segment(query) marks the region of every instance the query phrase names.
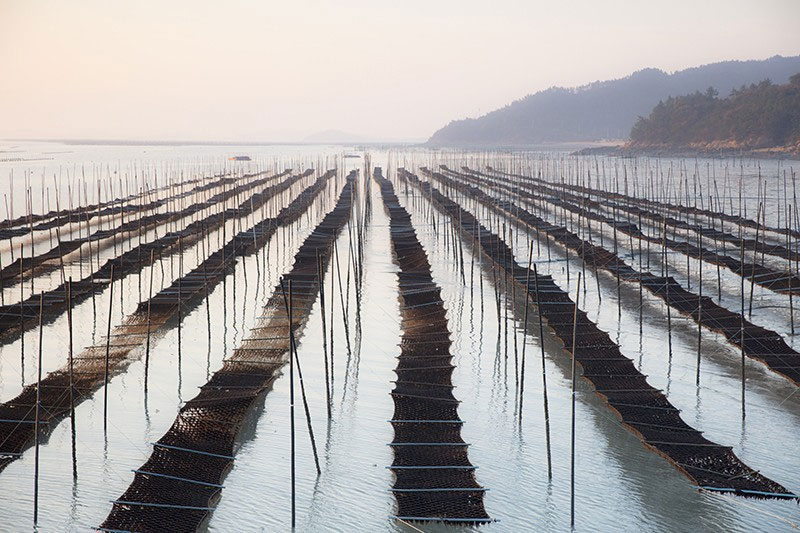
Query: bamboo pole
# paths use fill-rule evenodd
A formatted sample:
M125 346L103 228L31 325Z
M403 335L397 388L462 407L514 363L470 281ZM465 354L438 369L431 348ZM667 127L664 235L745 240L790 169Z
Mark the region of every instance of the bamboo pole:
M202 250L202 255L203 275L206 307L207 321L208 325L207 329L208 347L210 352L211 344L211 332L210 309L208 287L208 275L206 263L205 246L205 238L206 228L204 223L202 227L203 234L201 238ZM224 258L223 263L224 265Z
M309 406L307 400L297 348L296 339L294 334L293 305L288 302L284 298L285 307L289 317L290 329L289 339L290 341L290 358L292 358L296 367L301 390L301 397L303 404L310 437L317 475L321 475L321 472L311 419ZM291 280L289 280L289 299L293 302ZM282 287L282 292L285 293Z
M35 273L33 264L33 260L35 256L33 221L32 193L30 187L28 189L28 202L29 224L31 256L31 295L32 297L35 291L34 288ZM21 254L21 261L24 257ZM22 278L19 282L22 283Z
M698 234L698 245L700 257L698 265L698 298L697 339L697 350L696 373L696 385L699 386L700 382L701 349L702 337L702 310L703 288L703 257L702 230Z
M545 424L545 435L547 458L547 462L548 480L552 480L552 465L551 456L550 435L549 412L546 373L546 362L544 342L544 336L542 312L540 305L540 297L538 279L538 272L535 263L533 266L534 275L535 293L539 327L539 338L541 355L542 369L543 393L543 404Z
M330 293L333 300L330 306L330 328L329 332L330 344L330 367L331 387L331 391L333 391L335 380L334 353L334 328L335 296L334 297L335 288L334 264L332 258L329 262L331 266L331 278ZM335 242L334 244L334 251L335 249Z
M114 266L112 262L110 273L110 281L109 288L110 292L106 343L104 377L104 392L103 417L104 433L107 432L108 397L109 365L110 346L111 334L111 327L113 300L113 284Z
M790 224L792 208L792 205L787 203L786 226L786 237L788 254L787 255L787 271L789 282L789 297L790 319L790 330L792 335L795 335L794 320L793 292L792 253L790 233Z
M670 286L666 243L667 227L666 221L664 221L663 230L663 243L664 267L665 296L667 316L668 334L668 347L670 364L672 359L672 332L671 309L669 302L669 286Z
M342 318L345 334L348 355L351 351L349 329L349 324L347 311L347 307L345 301L344 290L342 285L340 261L339 260L338 247L336 242L334 239L334 253L336 264L338 281L339 287L340 301L342 313Z
M40 426L41 404L42 359L42 350L43 328L42 324L43 316L43 303L44 297L43 292L40 292L39 315L39 337L37 379L35 414L35 430L34 434L35 444L34 473L34 505L33 518L34 526L38 525L39 483L39 468Z
M330 371L328 357L326 327L325 300L323 265L322 259L319 255L319 250L316 251L317 261L317 270L319 289L321 312L321 319L324 363L326 394L327 419L331 419L332 415L331 411L332 407L330 376Z
M24 379L25 381L24 372L25 349L24 351L25 337L24 312L25 305L24 304L24 283L22 278L23 274L23 269L24 247L23 243L20 243L20 312L19 316L20 334L20 341L21 367L22 381L24 386Z
M721 306L722 299L721 290L721 266L719 261L716 261L717 281L717 288L718 302ZM720 203L723 216L725 209L724 202L720 202L718 188L717 190L716 179L714 182L714 186L716 197L716 201L714 204L720 210ZM720 231L725 231L724 222L724 217L720 214ZM719 254L719 243L715 233L715 253ZM722 238L723 256L727 253L725 240ZM712 216L712 229L715 229L715 220ZM711 204L711 198L709 198L710 202Z
M643 285L640 278L638 286L639 296L638 316L639 314L639 332L640 346L643 334ZM643 264L642 257L642 238L637 239L638 247L638 264L639 272L643 271L642 264ZM642 226L642 221L641 210L638 211L638 227L640 231L643 231ZM597 278L597 270L595 265L595 276L598 280L598 298L601 303L599 283L599 278Z
M291 456L290 460L291 466L291 526L293 530L296 525L296 461L295 456L296 452L295 441L295 408L294 403L295 399L294 386L294 357L290 354L290 391L289 395L290 411L290 452ZM293 313L292 288L292 280L290 279L288 283L289 294L288 303L288 313L287 320L289 335L291 339L293 335L293 323L292 319ZM286 292L282 285L282 292L286 298ZM290 343L290 352L292 349Z
M576 358L577 317L578 313L580 292L581 274L579 271L576 292L576 298L574 307L573 322L573 331L571 351L572 351L571 378L571 445L570 466L571 470L570 489L570 527L574 529L575 501L575 451L576 413L576 383L577 379Z
M73 479L77 479L76 441L75 401L74 393L75 391L74 381L73 336L72 293L72 277L70 276L68 281L67 290L67 302L68 336L69 340L68 357L69 377L70 399L71 442L72 450Z
M146 321L147 325L146 344L145 358L144 379L144 387L145 393L148 389L149 361L151 338L151 308L153 284L154 249L151 249L150 257L149 288L149 295L147 305L147 312Z
M182 325L181 327L183 309L182 296L183 259L182 238L182 233L179 234L178 243L179 254L178 261L178 271L177 288L178 292L177 313L177 353L179 377L179 382L181 377L182 349Z
M503 306L503 320L502 325L504 328L504 367L507 376L508 344L508 291L508 270L504 267L502 271L503 279L503 289L502 293L504 305ZM502 222L502 238L508 240L506 229L506 223ZM503 257L503 264L507 264L507 248L504 246L502 251Z
M532 262L533 246L532 241L529 241L529 255L528 268L526 272L525 299L525 307L523 325L523 331L522 350L520 366L519 387L519 426L521 429L522 423L523 404L524 392L524 379L525 365L527 330L529 307L528 301L530 289L530 274Z
M758 244L760 224L761 219L760 216L762 209L762 204L760 201L759 203L756 220L757 220L756 234L755 239L755 245L753 253L753 260L750 280L749 307L748 318L752 318L752 309L755 280L755 273L758 251ZM742 255L742 268L744 271L744 255ZM763 261L763 255L762 257L762 263Z
M742 268L740 298L741 300L740 327L741 369L741 397L742 417L743 421L745 417L745 382L746 378L745 373L745 328L744 326L745 316L744 269L744 240L741 227L740 226L741 244Z

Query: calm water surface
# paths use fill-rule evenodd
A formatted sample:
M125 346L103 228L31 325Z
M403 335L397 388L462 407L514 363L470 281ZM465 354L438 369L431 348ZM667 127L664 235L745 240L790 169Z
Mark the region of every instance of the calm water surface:
M523 304L503 294L503 305L509 308L508 348L494 302L492 277L466 242L463 249L467 278L462 285L444 217L410 189L395 186L427 252L447 306L456 368L453 379L463 430L478 481L487 488L486 509L497 522L480 528L423 525L424 531L524 531L569 529L569 450L570 358L550 335L544 341L551 420L553 481L547 480L542 408L541 347L535 313L523 331ZM280 275L290 267L294 252L338 197L339 178L301 220L275 235L263 256L240 259L236 270L209 295L213 336L208 344L205 305L197 305L183 320L183 358L177 359L177 329L162 329L152 347L148 395L143 392L144 366L139 358L109 383L109 432L103 435L102 390L77 407L78 480L71 479L69 423L59 423L41 449L40 531L88 531L101 523L150 452L150 445L169 428L182 401L188 400L249 332ZM395 512L390 465L393 403L390 395L400 336L395 272L386 217L377 187L372 186L372 212L367 230L360 328L356 328L355 293L349 290L352 351L348 353L338 305L335 326L334 409L330 422L326 418L319 301L315 304L299 348L323 473L317 479L303 416L298 410L298 531L414 531L387 518ZM623 313L618 318L615 279L600 273L600 296L593 274L587 269L587 294L581 305L622 347L623 354L635 360L654 386L662 388L687 420L712 440L732 447L746 463L794 491L800 490L800 395L797 388L751 361L747 361L747 418L741 422L738 353L713 334L704 333L701 388L695 386L696 324L673 314L673 355L667 357L664 303L645 294L643 336L638 333L638 289L633 284L622 286ZM596 397L587 383L579 381L577 412L576 530L586 531L783 531L800 522L797 503L743 499L700 493L666 461L645 448ZM288 380L284 374L254 410L242 432L235 465L225 480L221 499L206 528L211 531L277 531L290 529ZM230 153L249 153L260 167L300 168L342 155L341 147L293 146L241 147L136 147L24 144L14 156L52 160L0 163L0 180L6 180L13 166L17 189L27 168L36 177L88 167L146 168L167 174L178 169L216 171ZM0 474L0 531L32 530L33 454L31 450ZM36 335L27 333L24 371L18 341L0 347L0 399L7 400L35 378ZM784 297L756 290L753 320L789 336L789 319ZM388 169L466 158L466 154L371 150L373 163ZM75 309L76 346L90 345L104 334L107 319L87 300ZM44 328L43 371L59 368L66 360L65 320L59 319ZM552 274L561 287L574 292L579 263L572 258L568 282L563 252L553 247L552 260L534 255L541 272ZM520 356L525 342L527 362L523 423L515 416L514 339ZM125 314L136 308L140 281L147 288L149 271L114 284ZM735 309L739 287L736 275L721 274L722 303ZM522 229L513 247L518 260L527 257L528 238ZM686 282L685 259L670 257L671 274ZM168 264L153 271L155 287L173 280ZM765 178L782 172L775 162L761 162ZM195 266L199 248L187 250L186 269ZM716 292L716 268L707 266L704 275ZM96 308L107 310L108 289L96 298ZM344 170L362 167L363 160L347 159ZM340 255L348 249L347 232L339 240ZM0 192L8 193L10 181L0 181ZM758 170L753 162L746 162L750 175ZM1 252L4 265L11 258L7 249ZM324 281L330 295L331 274ZM557 156L531 154L532 159ZM437 233L430 217L437 216Z

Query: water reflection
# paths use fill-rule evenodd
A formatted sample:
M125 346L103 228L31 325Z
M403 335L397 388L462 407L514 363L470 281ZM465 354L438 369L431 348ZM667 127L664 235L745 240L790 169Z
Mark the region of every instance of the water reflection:
M570 359L557 339L545 336L554 479L547 480L538 328L533 311L523 332L524 309L471 246L454 237L451 223L411 189L397 188L399 197L410 213L446 302L453 340L455 391L479 482L488 489L486 507L499 522L480 528L480 532L567 529L568 521ZM330 329L335 399L331 421L327 419L319 302L315 306L299 346L312 418L318 430L323 472L317 479L307 434L298 434L298 531L413 531L386 518L394 512L391 473L384 467L391 464L391 382L399 338L395 268L391 260L387 218L375 188L364 247L364 269L357 286L349 231L340 236L338 269L329 268L325 280ZM72 478L72 437L69 422L61 422L42 447L42 530L90 529L101 522L110 509L109 501L123 492L150 451L149 444L168 429L186 393L191 395L246 333L303 239L325 212L316 207L294 227L280 230L262 251L260 264L249 258L203 301L185 310L179 358L175 322L166 326L164 335L153 339L148 393L143 390L144 366L136 361L109 384L109 432L102 431L102 401L93 398L78 405L75 454L80 476ZM665 351L664 305L644 294L642 336L639 332L639 288L622 283L622 315L618 316L616 280L587 270L585 309L603 330L610 332L653 384L665 388L686 419L713 440L733 446L744 461L793 489L800 488L800 473L793 444L800 440L800 395L795 387L748 361L747 418L743 425L739 412L739 355L713 335L703 335L701 387L695 385L696 325L673 315L672 358ZM665 460L643 447L584 382L578 382L577 530L623 530L713 531L778 530L790 527L780 516L800 523L800 510L792 503L737 499L699 493ZM284 530L289 522L288 380L280 376L250 415L237 443L238 457L207 528L212 531ZM0 474L0 523L12 531L30 528L32 458L25 456ZM0 347L0 393L11 398L36 369L21 365L19 342ZM97 314L108 292L75 308L76 347L98 342ZM129 147L77 147L60 162L134 160L149 157ZM563 288L568 287L565 256L554 243L537 241L535 257L542 274L552 274ZM285 159L339 153L339 147L248 147L246 151ZM117 284L121 313L131 313L150 279L147 272ZM157 155L181 161L214 160L229 147L180 147ZM515 402L514 356L521 353L524 342L528 360L521 430ZM65 321L56 321L46 329L46 340L55 346L43 364L49 369L62 365L66 352L57 342ZM788 317L780 310L754 309L753 321L788 331ZM410 151L402 156L427 165L430 158L462 158L466 155ZM722 299L734 305L738 283L722 272ZM525 228L515 227L512 238L518 259L527 256ZM685 261L670 257L670 274L680 277ZM157 268L159 285L178 273L171 268ZM387 168L388 152L375 150L372 161ZM477 210L500 233L503 226L490 213ZM195 265L199 251L187 251L185 268ZM658 271L661 257L653 247L650 270ZM472 530L443 526L425 527L425 531ZM581 266L571 254L570 281ZM337 191L331 186L324 194L328 207ZM222 245L220 231L207 242ZM36 343L26 342L25 355L29 357ZM764 304L784 301L764 294ZM207 312L215 332L208 337ZM767 220L778 215L769 207ZM114 250L101 251L102 261Z

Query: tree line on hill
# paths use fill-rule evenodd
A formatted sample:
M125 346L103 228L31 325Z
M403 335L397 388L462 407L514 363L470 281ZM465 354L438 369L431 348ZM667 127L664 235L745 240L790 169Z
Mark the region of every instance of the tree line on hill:
M788 84L773 84L769 79L733 90L726 98L720 97L716 89L710 87L704 92L697 91L683 96L669 97L656 105L647 117L640 117L631 129L629 148L660 147L714 149L760 149L778 147L800 148L800 72L790 77Z
M480 117L453 121L433 134L427 144L435 146L501 146L627 138L640 115L647 115L659 101L711 87L716 87L726 97L733 88L769 79L776 83L786 83L790 75L800 71L800 56L788 57L776 56L765 60L729 61L695 67L671 73L652 68L640 70L624 78L596 82L576 88L555 87L529 95Z

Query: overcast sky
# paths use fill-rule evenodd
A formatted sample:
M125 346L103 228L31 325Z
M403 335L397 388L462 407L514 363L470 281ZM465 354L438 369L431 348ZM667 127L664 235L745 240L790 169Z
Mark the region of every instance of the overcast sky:
M527 94L554 85L572 86L622 76L650 65L669 71L727 59L761 59L776 55L800 55L800 0L595 1L375 0L304 1L300 0L150 1L74 1L0 0L0 137L105 139L293 141L322 130L338 129L374 139L423 139L452 119L480 115Z

